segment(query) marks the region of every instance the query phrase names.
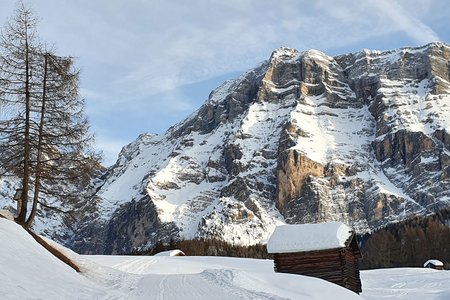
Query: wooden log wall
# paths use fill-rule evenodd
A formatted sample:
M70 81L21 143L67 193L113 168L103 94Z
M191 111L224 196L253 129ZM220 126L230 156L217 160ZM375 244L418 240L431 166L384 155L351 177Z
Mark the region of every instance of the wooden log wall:
M276 272L296 274L320 278L347 288L357 293L362 292L358 264L358 258L354 250L350 248L343 248L341 249L335 249L294 253L278 253L274 254L274 268Z

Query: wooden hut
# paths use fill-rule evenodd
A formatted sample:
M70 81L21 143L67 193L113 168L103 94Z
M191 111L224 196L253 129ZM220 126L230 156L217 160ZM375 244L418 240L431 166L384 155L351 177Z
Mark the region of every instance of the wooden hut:
M358 261L361 256L354 231L344 224L339 222L329 222L331 223L313 224L289 225L282 225L277 227L270 238L267 245L268 252L274 255L274 268L276 272L296 274L317 277L342 286L360 294L362 290Z
M434 259L430 259L424 263L424 267L426 268L430 268L438 270L444 270L444 265L441 261Z

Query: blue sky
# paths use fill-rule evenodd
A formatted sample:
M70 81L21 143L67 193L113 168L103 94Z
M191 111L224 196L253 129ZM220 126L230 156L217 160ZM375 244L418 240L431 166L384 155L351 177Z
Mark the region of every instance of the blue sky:
M206 100L211 90L227 79L237 77L242 72L269 58L274 49L283 46L306 50L312 48L334 55L365 49L391 49L407 46L418 46L433 41L450 42L450 5L448 0L343 0L339 1L327 0L308 1L294 0L229 0L225 1L175 0L45 0L37 1L25 0L34 10L40 20L39 33L46 42L54 44L59 54L74 56L81 71L81 91L87 102L87 112L97 139L97 148L104 150L106 166L114 163L120 149L142 133L161 133L193 112ZM0 0L0 24L4 24L13 13L16 0Z

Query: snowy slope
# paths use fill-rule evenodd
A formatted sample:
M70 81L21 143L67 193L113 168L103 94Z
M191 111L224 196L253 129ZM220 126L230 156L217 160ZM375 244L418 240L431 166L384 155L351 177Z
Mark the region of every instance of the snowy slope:
M46 250L35 242L31 236L19 226L12 222L0 217L0 294L3 299L74 299L78 297L80 299L86 299L100 297L106 294L107 287L99 285L85 277L79 274L56 258Z
M174 257L166 256L156 257L80 256L69 250L53 243L82 268L82 273L77 273L54 257L34 241L22 228L10 221L0 218L0 296L4 299L172 299L288 299L362 299L350 291L322 280L301 276L282 274L275 274L272 270L272 262L260 260L204 257Z
M116 299L228 299L321 299L380 299L389 298L415 300L442 300L450 298L450 271L439 271L417 268L386 269L365 271L361 272L363 290L362 297L341 287L322 280L296 275L273 273L273 260L244 259L219 257L180 257L160 256L148 257L126 256L81 256L48 240L80 266L83 271L79 274L55 258L34 241L29 234L13 222L0 218L0 297L5 300L20 299Z
M77 187L72 184L68 183L59 185L59 189L65 189L65 191L74 190L80 195L80 201L78 204L73 201L69 201L65 198L61 198L45 195L41 200L49 206L61 210L46 209L41 206L37 213L36 217L33 223L33 229L41 234L55 239L63 243L67 243L70 238L73 234L72 230L74 226L68 226L74 219L78 218L77 213L85 213L81 211L77 211L80 205L79 204L84 202L86 192L83 188L80 192L79 187ZM13 200L17 188L22 187L22 183L17 177L5 176L0 179L0 210L6 211L9 214L16 216L16 212L17 202ZM30 212L32 207L32 201L30 200L28 204L28 212ZM70 214L61 214L60 211L70 211L75 212ZM31 194L29 199L34 198Z

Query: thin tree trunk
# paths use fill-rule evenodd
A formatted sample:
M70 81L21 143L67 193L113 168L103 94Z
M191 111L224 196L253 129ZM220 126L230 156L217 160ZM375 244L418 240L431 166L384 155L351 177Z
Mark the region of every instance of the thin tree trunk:
M33 201L32 209L29 217L26 222L26 227L30 228L36 214L41 184L41 167L42 163L41 161L43 142L42 143L43 138L44 118L46 111L45 112L46 96L47 73L48 63L48 56L47 52L44 56L44 68L42 97L42 101L41 112L38 137L37 154L37 158L35 176L35 181Z
M25 224L27 213L28 198L29 188L30 170L29 166L30 162L30 100L30 59L29 54L28 33L26 29L25 34L25 97L25 119L24 142L24 161L23 170L22 193L22 204L21 209L16 220L20 224ZM25 22L25 28L29 25Z

